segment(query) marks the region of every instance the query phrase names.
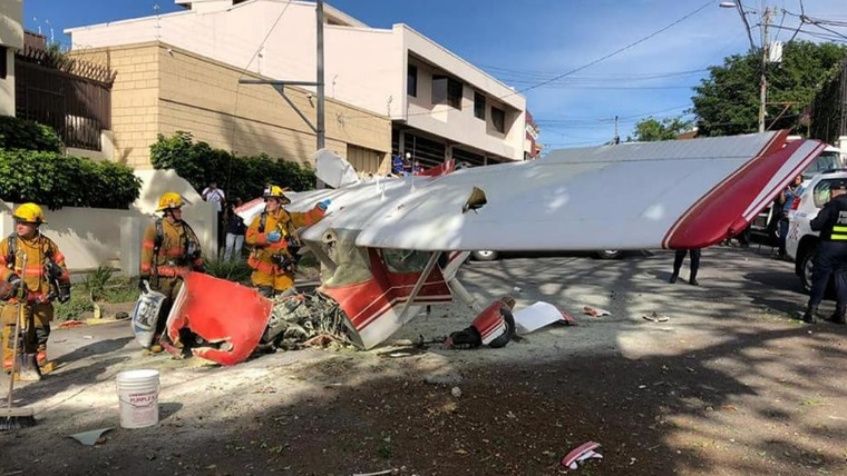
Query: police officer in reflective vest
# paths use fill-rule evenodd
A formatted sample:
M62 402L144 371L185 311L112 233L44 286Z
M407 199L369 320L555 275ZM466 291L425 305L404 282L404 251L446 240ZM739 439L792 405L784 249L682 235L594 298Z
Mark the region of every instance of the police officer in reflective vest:
M837 297L837 304L835 312L829 320L841 324L845 324L845 310L847 310L847 263L847 180L835 180L830 184L831 198L824 206L810 224L812 231L820 231L820 242L814 260L811 291L807 309L803 316L803 320L808 323L814 323L816 319L817 308L822 300L828 284L830 276L834 274Z
M146 229L142 241L139 287L143 293L149 288L165 295L168 299L162 312L167 312L182 283L182 277L190 271L204 271L204 263L200 243L194 231L182 218L183 199L178 193L168 192L160 196L157 211L163 213L163 217L158 219ZM159 322L160 328L164 322ZM159 327L156 332L162 332Z
M290 203L282 187L271 185L265 192L264 196L266 203L265 210L253 220L246 232L245 242L253 248L247 263L254 270L251 276L252 284L257 287L262 294L269 298L294 286L294 273L299 245L295 232L298 228L311 225L322 219L332 200L326 199L317 204L313 209L307 212L288 212L282 205Z
M53 299L65 303L70 297L70 281L64 257L54 242L42 234L39 229L42 224L46 223L42 209L34 203L24 203L14 210L15 232L0 242L0 280L1 285L0 299L4 300L0 314L2 325L3 368L10 372L13 363L14 333L15 320L20 319L26 330L23 334L23 354L36 354L37 363L42 372L47 373L52 367L47 359L47 344L50 333L50 323L54 317Z

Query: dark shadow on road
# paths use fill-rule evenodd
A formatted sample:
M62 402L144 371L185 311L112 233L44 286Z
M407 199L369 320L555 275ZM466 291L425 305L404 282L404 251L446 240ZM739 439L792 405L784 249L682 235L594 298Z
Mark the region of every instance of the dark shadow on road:
M106 354L120 349L126 346L126 344L133 340L132 336L118 338L99 341L76 349L69 353L63 355L56 359L56 364L63 365L69 364L78 360L100 354Z

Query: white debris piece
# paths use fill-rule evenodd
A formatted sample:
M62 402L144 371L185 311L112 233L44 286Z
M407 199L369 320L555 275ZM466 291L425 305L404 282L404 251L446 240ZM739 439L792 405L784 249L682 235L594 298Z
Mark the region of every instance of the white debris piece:
M332 151L327 149L320 149L315 153L316 173L318 178L331 187L336 189L341 188L359 183L359 179L355 170L351 164Z
M522 309L514 313L516 327L518 335L524 335L551 324L558 321L564 321L564 317L561 311L555 306L546 302L538 301L530 306Z

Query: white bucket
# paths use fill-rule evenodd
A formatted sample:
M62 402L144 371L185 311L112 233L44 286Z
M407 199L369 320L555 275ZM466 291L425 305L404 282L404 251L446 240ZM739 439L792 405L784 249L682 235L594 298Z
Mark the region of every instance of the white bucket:
M116 381L117 392L120 406L120 426L124 428L142 428L158 424L158 410L159 374L158 370L148 369L138 369L120 372L117 376Z

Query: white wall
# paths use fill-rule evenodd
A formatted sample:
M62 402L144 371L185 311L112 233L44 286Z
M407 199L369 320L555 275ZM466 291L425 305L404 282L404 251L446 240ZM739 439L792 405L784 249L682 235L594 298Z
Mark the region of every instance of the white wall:
M2 0L0 3L0 44L15 49L23 49L23 30L22 23L23 5L22 0Z
M472 64L405 25L397 23L391 30L352 26L326 25L325 30L325 91L327 96L399 120L407 120L414 127L487 152L520 161L523 156L525 98ZM158 40L234 66L277 79L314 81L316 72L316 32L314 3L252 0L222 11L209 12L187 11L152 17L70 29L74 49L132 44ZM410 52L466 83L465 94L470 94L470 108L460 114L448 110L435 117L419 117L429 111L414 108L406 96L406 63ZM490 98L499 98L507 112L507 124L513 124L505 138L491 128L478 130L472 107L473 88L482 91ZM271 33L258 54L254 54L271 28ZM338 120L355 121L356 117L350 116ZM429 93L421 91L425 99L429 100Z
M406 74L401 39L390 30L380 30L330 26L325 26L325 91L326 95L393 118L400 117L403 112L403 108Z
M95 269L99 266L108 266L120 269L124 274L137 275L140 252L140 238L149 219L136 210L118 210L66 207L55 211L45 210L47 224L42 225L42 232L54 241L65 256L67 265L72 273L87 272ZM14 230L12 212L18 204L8 203L0 201L0 235L7 238Z
M5 79L0 79L0 115L15 115L15 88L14 55L15 51L23 48L22 7L22 0L1 0L0 5L0 45L5 46L7 50L6 55L0 59L6 62L7 75Z
M414 59L408 61L418 67L417 97L407 96L407 125L440 136L457 143L465 144L488 153L515 160L521 160L523 156L523 137L515 132L523 132L522 119L523 111L519 111L493 98L484 91L474 87L470 84L464 83L460 109L444 104L432 104L432 75L437 72L429 65ZM491 106L500 108L506 112L505 133L498 132L492 123ZM486 95L486 112L484 120L474 116L474 94L478 91Z
M16 112L15 93L14 51L11 47L0 60L6 62L7 75L5 79L0 79L0 115L11 116L15 116Z
M187 197L193 204L184 208L184 217L198 235L206 257L215 256L213 250L217 250L217 234L216 214L211 204L202 201L194 189L172 171L145 171L146 177L141 196L131 210L113 210L90 208L64 207L58 210L45 210L47 223L42 228L45 235L55 241L64 255L71 274L91 271L100 266L109 266L120 270L123 274L134 276L139 273L141 241L145 228L154 221L155 204L162 191L174 191ZM0 237L5 237L14 232L13 211L17 204L0 201Z

